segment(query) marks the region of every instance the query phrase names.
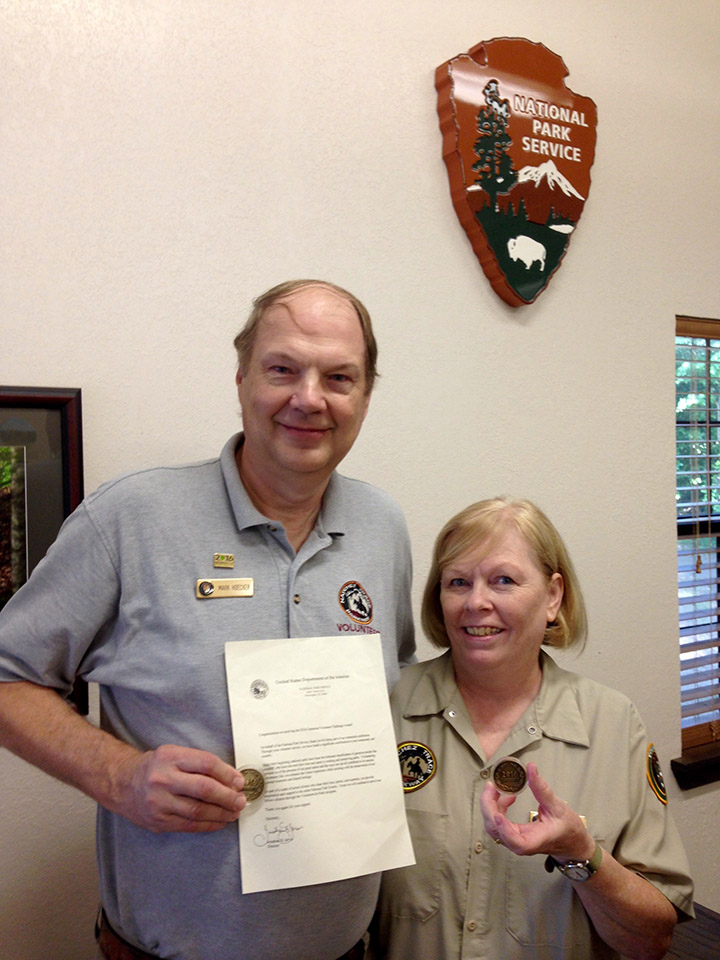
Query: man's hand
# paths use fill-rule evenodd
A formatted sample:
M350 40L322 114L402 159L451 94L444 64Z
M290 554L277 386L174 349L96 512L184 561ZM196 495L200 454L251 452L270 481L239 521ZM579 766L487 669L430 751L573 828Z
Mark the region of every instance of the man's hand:
M480 804L486 831L513 852L519 855L550 854L559 858L574 859L589 859L594 852L595 843L577 813L572 810L566 802L558 798L540 775L536 763L532 762L527 765L528 784L538 803L538 818L530 823L516 824L507 819L506 813L516 797L501 794L491 781L487 784L480 798Z
M116 798L111 807L137 825L153 832L209 832L216 831L237 820L246 803L243 777L237 770L209 752L180 746L164 745L155 750L126 757L117 772L114 791Z
M212 753L192 748L166 745L152 751L142 752L98 728L76 713L54 690L23 681L0 683L0 744L51 775L81 790L109 810L123 815L139 826L155 832L175 831L198 832L216 831L237 819L246 802L243 777L237 770Z

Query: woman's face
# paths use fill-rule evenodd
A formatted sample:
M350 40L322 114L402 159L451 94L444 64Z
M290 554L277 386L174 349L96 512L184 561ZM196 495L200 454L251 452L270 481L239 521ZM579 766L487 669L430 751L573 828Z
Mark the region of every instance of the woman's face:
M518 678L537 668L539 653L547 623L555 619L562 601L563 585L561 575L555 572L549 581L539 566L527 540L513 525L506 530L470 549L444 568L441 577L440 600L456 672L461 675L464 670L509 668Z

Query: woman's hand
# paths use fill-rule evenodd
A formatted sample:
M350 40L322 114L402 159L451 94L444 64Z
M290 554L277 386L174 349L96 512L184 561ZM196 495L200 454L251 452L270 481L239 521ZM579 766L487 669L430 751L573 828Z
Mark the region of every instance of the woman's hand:
M540 775L536 763L530 762L527 766L528 784L538 803L538 817L533 822L520 824L512 822L506 815L515 798L499 792L491 781L487 784L481 796L480 804L486 830L491 837L500 842L517 855L551 854L559 859L589 859L594 852L595 843L578 814L574 812L566 802L558 798Z
M601 865L596 873L586 882L571 882L573 886L598 934L612 949L633 960L660 960L669 949L677 915L674 907L655 886L617 861L608 851L603 850ZM532 823L512 823L505 815L516 797L501 794L492 783L488 783L481 795L480 804L486 830L491 837L517 855L546 854L559 859L588 860L595 850L595 842L581 819L566 802L558 798L539 774L536 763L527 764L529 786L538 803L538 817Z

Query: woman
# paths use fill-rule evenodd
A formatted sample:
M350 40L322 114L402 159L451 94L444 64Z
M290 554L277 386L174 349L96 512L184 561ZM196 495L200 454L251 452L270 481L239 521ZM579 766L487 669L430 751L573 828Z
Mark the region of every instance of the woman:
M583 643L586 631L585 608L572 565L556 529L532 502L495 499L474 504L449 521L438 537L423 600L422 622L433 644L450 649L444 656L405 668L392 697L408 816L417 864L385 873L373 930L373 956L390 960L543 960L598 958L661 958L667 951L678 915L692 915L692 887L685 854L666 807L666 796L656 755L635 708L623 695L557 666L541 646L567 647ZM517 759L497 764L509 755Z

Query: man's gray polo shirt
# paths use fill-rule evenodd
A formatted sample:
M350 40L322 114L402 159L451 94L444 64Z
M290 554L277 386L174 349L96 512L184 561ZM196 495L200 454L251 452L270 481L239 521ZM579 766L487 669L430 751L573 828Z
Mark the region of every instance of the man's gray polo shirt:
M398 664L411 660L414 650L410 601L410 549L402 512L390 497L368 484L333 474L315 528L296 556L280 527L256 511L241 484L235 463L238 435L226 444L220 458L189 466L144 470L105 484L78 508L28 582L0 614L0 681L24 679L68 692L76 674L100 684L103 727L143 751L169 742L209 750L232 764L234 757L224 667L224 643L229 640L336 635L340 643L347 632L381 632L388 686L398 678ZM359 938L369 921L377 889L377 877L269 893L241 896L236 826L208 835L152 834L101 808L98 815L98 847L103 902L111 924L127 939L151 953L180 960L235 960L243 954L258 960L292 956L297 960L333 960ZM207 600L196 598L196 581L226 575L254 579L254 596ZM215 568L214 555L234 554L233 570Z

